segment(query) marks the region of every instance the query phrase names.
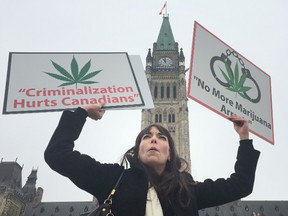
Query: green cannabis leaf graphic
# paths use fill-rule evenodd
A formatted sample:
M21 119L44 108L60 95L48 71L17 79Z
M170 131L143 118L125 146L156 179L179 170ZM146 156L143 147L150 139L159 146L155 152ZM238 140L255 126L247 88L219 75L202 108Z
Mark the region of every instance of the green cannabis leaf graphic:
M245 99L249 99L243 94L246 92L250 90L252 88L248 86L244 86L244 84L247 76L244 72L239 78L239 72L238 61L236 64L234 70L234 74L227 62L227 59L225 62L225 67L227 74L219 67L220 71L221 69L222 74L229 85L230 86L225 89L231 90L230 91L238 93L239 95Z
M71 73L70 73L65 69L53 61L51 60L52 63L54 67L61 75L53 73L47 72L43 72L54 78L65 82L58 86L59 87L63 86L74 85L75 84L77 89L77 84L90 84L99 83L94 81L90 81L88 80L95 76L103 70L99 70L88 73L89 70L91 66L91 60L90 60L84 65L80 71L79 70L78 64L74 56L73 57L70 67L71 67Z

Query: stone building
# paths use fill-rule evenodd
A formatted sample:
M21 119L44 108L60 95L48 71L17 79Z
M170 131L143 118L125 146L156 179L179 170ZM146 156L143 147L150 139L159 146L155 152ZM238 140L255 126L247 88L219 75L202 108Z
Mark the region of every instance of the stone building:
M1 159L0 168L0 216L20 216L29 215L28 212L34 207L41 202L42 197L43 193L43 189L39 187L36 190L37 170L32 169L31 173L28 178L25 185L22 187L22 167L16 162L3 162Z
M22 173L23 165L22 167L16 162L5 162L1 159L0 168L0 216L59 216L83 216L96 207L98 203L96 199L93 199L93 201L81 202L42 202L43 189L40 187L36 188L37 174L37 170L32 169L31 173L28 177L26 183L22 188Z

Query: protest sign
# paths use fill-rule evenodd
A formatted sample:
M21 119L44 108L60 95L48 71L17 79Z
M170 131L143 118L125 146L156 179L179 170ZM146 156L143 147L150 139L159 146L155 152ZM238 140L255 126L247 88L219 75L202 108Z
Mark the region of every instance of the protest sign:
M152 108L154 107L147 81L141 61L140 56L130 56L125 52L97 53L26 53L12 52L9 56L9 60L4 103L3 114L37 112L58 111L68 109L74 109L80 106L91 104L106 103L105 109L135 109Z
M188 92L188 97L194 100L222 116L225 117L236 114L249 120L249 127L251 132L274 145L273 117L272 110L271 80L269 75L259 68L211 33L197 22L195 22L193 40L190 69Z

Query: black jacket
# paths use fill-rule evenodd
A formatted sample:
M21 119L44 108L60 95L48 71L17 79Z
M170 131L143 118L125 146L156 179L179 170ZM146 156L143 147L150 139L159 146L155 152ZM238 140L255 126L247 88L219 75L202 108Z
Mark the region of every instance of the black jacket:
M60 121L53 135L45 152L45 160L53 170L67 177L79 187L96 197L101 204L106 199L124 168L118 164L104 164L99 162L87 155L81 154L77 151L73 150L74 146L74 142L79 136L86 120L87 114L85 110L79 108L74 112L68 111L64 111ZM197 183L190 188L193 195L193 199L188 208L182 208L177 201L175 193L169 196L169 201L173 210L173 215L182 216L197 216L199 209L215 206L237 200L248 195L252 192L254 181L256 167L260 152L254 149L251 140L240 141L235 169L235 173L231 174L230 178L213 181L210 179ZM145 212L148 186L148 180L144 171L140 168L132 163L129 169L125 171L122 181L116 194L113 199L112 209L115 216L144 216ZM193 179L191 175L187 173L187 178ZM170 213L165 214L170 216L171 210Z

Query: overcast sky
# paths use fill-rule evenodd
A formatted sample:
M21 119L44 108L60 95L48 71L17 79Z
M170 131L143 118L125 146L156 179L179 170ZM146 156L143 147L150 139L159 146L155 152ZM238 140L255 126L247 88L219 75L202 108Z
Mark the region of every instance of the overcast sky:
M287 95L288 65L287 56L288 44L287 40L288 36L287 14L288 2L284 0L241 1L221 0L216 1L210 0L169 0L168 7L170 22L175 39L183 49L186 60L186 67L189 68L194 21L198 22L230 46L271 76L275 139L274 146L252 134L255 148L262 152L258 163L254 191L246 200L288 200L288 165L287 161L288 147L287 124ZM165 1L155 0L138 1L134 0L107 0L103 1L91 0L52 0L48 1L30 0L21 1L13 0L1 0L0 13L0 102L2 110L4 97L9 52L49 52L91 52L124 51L131 55L140 55L144 65L148 50L157 39L162 22L159 12ZM45 189L42 201L83 201L92 200L92 196L74 186L69 180L50 169L44 160L43 153L56 126L61 115L61 112L45 113L0 115L0 157L5 161L17 161L23 168L22 184L24 185L32 169L38 169L37 187ZM238 137L232 126L232 123L196 102L189 99L190 145L193 177L200 182L207 178L229 177L233 170L238 144ZM90 155L103 162L118 162L123 153L134 144L134 140L140 130L141 118L141 110L107 111L103 119L96 122L88 119L76 146L79 151Z

